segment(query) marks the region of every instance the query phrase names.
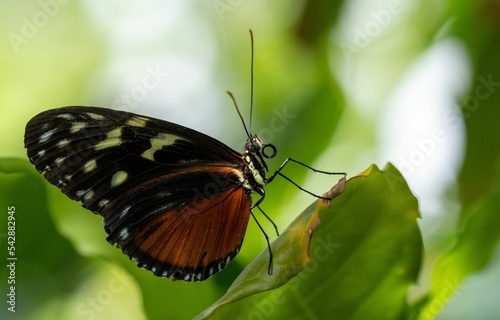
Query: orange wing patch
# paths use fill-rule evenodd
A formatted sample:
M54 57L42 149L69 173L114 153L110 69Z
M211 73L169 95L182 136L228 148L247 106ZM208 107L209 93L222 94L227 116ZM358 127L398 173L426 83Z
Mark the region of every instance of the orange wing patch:
M230 189L213 198L202 199L191 203L181 208L175 208L166 212L145 226L141 232L136 235L132 241L137 246L137 251L134 255L140 266L152 271L157 276L171 277L175 280L181 280L190 281L193 277L195 281L203 280L224 268L234 257L238 252L242 244L250 214L251 198L242 187L238 186Z

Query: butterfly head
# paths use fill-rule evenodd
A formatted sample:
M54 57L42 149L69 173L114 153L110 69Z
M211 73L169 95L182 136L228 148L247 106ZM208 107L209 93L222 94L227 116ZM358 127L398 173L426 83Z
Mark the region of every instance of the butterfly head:
M245 146L244 158L246 163L247 171L246 169L247 177L256 183L250 183L251 187L247 188L256 191L256 186L262 187L268 183L267 179L265 176L268 169L265 159L270 159L275 157L277 153L275 145L263 143L261 139L256 135L251 135L248 139Z
M257 135L253 135L248 138L245 147L245 153L247 154L249 153L258 155L261 159L263 157L269 159L274 158L277 154L277 150L275 146L271 144L264 143ZM267 166L266 169L267 171Z

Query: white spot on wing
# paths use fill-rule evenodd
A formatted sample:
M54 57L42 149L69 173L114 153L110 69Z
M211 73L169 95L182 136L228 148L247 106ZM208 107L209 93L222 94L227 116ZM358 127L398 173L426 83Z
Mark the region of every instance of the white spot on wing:
M121 219L127 214L131 207L131 205L128 206L124 208L126 209L123 209L119 216L119 219Z
M128 173L124 171L118 171L112 176L111 181L111 185L112 187L116 187L120 185L126 181L128 177Z
M46 151L44 150L39 150L37 154L38 157L43 157L45 155Z
M129 236L128 230L127 228L123 228L120 232L119 234L119 238L122 240L126 240Z
M56 129L53 129L45 132L40 136L39 143L43 143L45 142L55 133Z
M191 278L191 274L186 274L184 277L184 281L188 282L188 280L189 282Z
M54 117L61 118L67 120L73 120L75 119L73 115L69 114L59 114Z
M80 198L84 196L90 191L92 190L88 189L85 189L87 190L79 190L76 192L76 196Z

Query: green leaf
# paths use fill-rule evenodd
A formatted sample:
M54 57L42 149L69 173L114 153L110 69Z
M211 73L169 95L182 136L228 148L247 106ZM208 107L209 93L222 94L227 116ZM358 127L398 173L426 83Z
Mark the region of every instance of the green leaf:
M500 159L500 145L497 141L500 137L500 126L497 125L500 118L500 111L498 107L500 100L500 55L498 54L500 47L498 25L485 23L488 2L474 2L457 2L455 6L457 11L454 16L462 16L454 26L456 34L467 47L472 65L473 75L470 91L458 100L462 115L452 113L448 118L454 126L463 120L465 124L467 147L462 168L459 175L459 189L463 206L468 206L488 192L494 183L496 166ZM467 210L462 213L462 221L466 216Z
M319 40L324 40L327 36L332 27L336 24L340 8L342 7L342 1L327 1L329 0L313 1L310 0L305 2L300 19L298 23L297 33L306 41L311 42L316 42Z
M69 294L74 291L78 284L85 276L82 271L87 264L87 260L77 255L67 240L59 235L53 223L47 208L45 184L41 178L26 160L11 158L0 158L0 207L2 211L0 215L0 241L2 248L0 252L0 257L7 267L7 257L15 257L14 281L8 284L6 275L0 291L5 295L12 285L15 289L16 301L16 316L23 319L30 319L38 308L54 303L53 313L48 318L53 318L60 314L65 307L60 301ZM6 319L7 309L10 305L5 304L5 308L0 312L0 318ZM7 226L11 228L9 238L7 232ZM37 312L37 319L43 319ZM2 274L7 275L3 272L8 268L2 269ZM13 248L8 252L7 247ZM9 215L11 219L7 225ZM11 251L14 256L10 256Z
M267 274L269 263L269 254L267 250L263 252L251 263L242 272L228 289L227 293L201 315L201 319L213 314L213 310L229 303L234 302L251 295L276 288L287 282L294 277L310 263L310 258L308 250L312 233L316 228L320 222L318 211L327 205L326 201L319 200L312 204L297 217L277 240L272 245L272 251L276 257L273 263L272 274L268 276L262 277L262 274ZM344 190L345 182L345 176L324 196L332 199L337 196Z
M319 199L305 210L272 245L275 262L272 276L266 273L268 256L267 250L246 268L221 299L197 317L203 319L212 316L216 318L233 318L244 315L248 317L267 317L275 319L310 318L364 319L371 318L398 319L407 313L407 289L416 280L420 267L422 248L422 240L416 221L419 215L417 201L410 191L403 177L391 164L382 172L375 165L346 183L344 192L332 201L329 210ZM310 244L308 239L315 231Z
M500 234L497 229L500 224L500 215L498 215L498 208L500 208L500 186L498 176L496 182L491 192L471 205L462 213L466 218L463 229L457 235L456 243L453 248L440 257L437 262L433 277L432 287L427 297L426 303L416 312L420 315L419 319L433 319L440 311L452 298L457 296L461 290L460 286L463 279L470 274L480 271L490 262L491 258L497 247L500 239Z

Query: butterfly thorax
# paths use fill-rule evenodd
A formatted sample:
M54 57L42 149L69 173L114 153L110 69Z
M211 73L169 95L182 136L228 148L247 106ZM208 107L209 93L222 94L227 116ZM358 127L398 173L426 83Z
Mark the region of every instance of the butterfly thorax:
M259 194L264 194L263 188L267 183L266 173L268 168L264 160L263 148L265 146L260 138L255 135L249 138L246 143L243 158L245 161L244 179L243 186L249 192L255 192Z

